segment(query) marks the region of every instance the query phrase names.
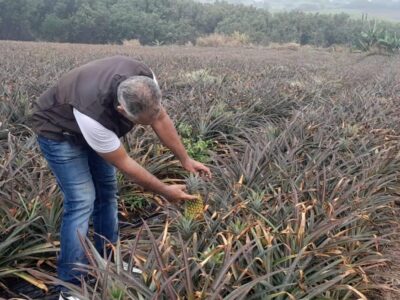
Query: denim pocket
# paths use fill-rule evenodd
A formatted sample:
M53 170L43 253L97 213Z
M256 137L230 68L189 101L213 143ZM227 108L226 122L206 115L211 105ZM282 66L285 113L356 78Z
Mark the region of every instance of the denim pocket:
M43 154L47 160L58 161L62 161L78 157L84 155L84 149L83 145L76 145L71 143L67 141L58 141L54 140L41 136L37 138L38 143Z

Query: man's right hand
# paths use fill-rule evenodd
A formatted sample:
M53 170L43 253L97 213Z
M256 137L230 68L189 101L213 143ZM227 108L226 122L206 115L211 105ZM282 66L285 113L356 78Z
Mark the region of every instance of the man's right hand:
M197 196L191 195L186 193L186 186L184 185L168 185L163 195L167 200L173 203L176 202L182 201L193 200L197 199Z

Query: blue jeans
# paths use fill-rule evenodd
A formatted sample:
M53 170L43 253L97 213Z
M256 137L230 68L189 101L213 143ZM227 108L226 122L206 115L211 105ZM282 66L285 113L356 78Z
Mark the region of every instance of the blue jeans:
M57 180L64 197L63 211L60 236L60 253L57 264L57 270L58 276L61 280L73 283L78 283L77 278L85 274L81 271L76 270L74 264L79 263L88 264L78 235L86 237L88 230L90 217L93 216L93 225L95 233L95 248L102 254L106 242L116 243L118 238L118 231L117 202L118 196L116 174L115 168L101 157L86 144L78 145L65 141L57 141L38 136L38 142L41 150Z

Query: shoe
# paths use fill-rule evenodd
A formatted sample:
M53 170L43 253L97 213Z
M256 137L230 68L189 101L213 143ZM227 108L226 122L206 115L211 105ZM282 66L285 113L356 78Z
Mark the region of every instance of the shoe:
M141 270L134 267L133 266L131 272L137 274L142 274L143 272ZM128 266L130 265L126 262L124 261L122 262L124 271L128 271Z
M82 299L73 296L69 296L65 294L62 291L59 296L59 300L80 300Z

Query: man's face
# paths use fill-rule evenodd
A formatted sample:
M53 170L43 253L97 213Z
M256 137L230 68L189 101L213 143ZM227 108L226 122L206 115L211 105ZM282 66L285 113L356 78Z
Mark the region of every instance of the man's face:
M158 117L160 113L161 109L156 108L153 110L144 112L139 115L135 117L134 117L126 112L126 111L122 105L119 105L117 108L118 112L122 114L123 116L131 121L136 124L146 125L150 125L154 123Z
M150 125L154 123L158 117L159 115L159 111L157 112L145 112L141 114L137 117L136 118L132 118L132 120L135 124Z

